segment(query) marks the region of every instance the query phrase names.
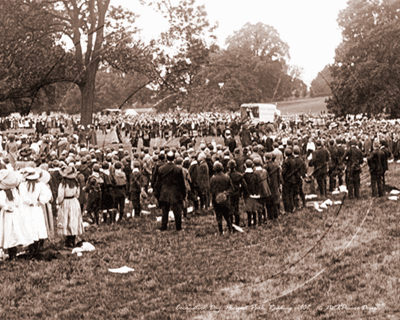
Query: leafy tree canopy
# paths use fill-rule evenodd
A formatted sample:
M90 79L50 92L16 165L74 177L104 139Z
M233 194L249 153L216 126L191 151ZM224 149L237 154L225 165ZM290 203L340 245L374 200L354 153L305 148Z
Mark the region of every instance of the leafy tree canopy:
M346 9L340 12L338 19L339 26L342 30L343 40L336 50L335 63L328 68L333 78L331 85L334 96L328 100L328 109L337 114L356 113L362 113L375 114L387 111L392 117L400 117L399 103L400 99L400 23L399 19L400 11L400 1L383 2L376 0L350 0Z

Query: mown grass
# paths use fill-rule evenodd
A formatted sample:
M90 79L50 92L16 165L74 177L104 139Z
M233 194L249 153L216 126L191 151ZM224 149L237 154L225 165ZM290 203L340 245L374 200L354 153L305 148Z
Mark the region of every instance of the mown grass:
M0 263L0 319L274 319L357 319L371 317L379 319L394 317L399 310L398 296L400 251L398 241L400 230L398 223L398 203L383 198L372 201L369 197L370 191L364 183L361 200L346 200L338 215L338 205L319 213L312 208L306 208L291 215L283 215L276 221L241 234L218 236L215 218L211 215L190 217L183 222L184 232L178 233L170 221L168 232L157 233L156 210L152 209L152 214L129 220L113 226L103 225L99 228L90 228L82 237L95 245L96 251L78 257L74 255L51 261L6 261ZM396 185L400 170L400 165L391 164L387 183ZM112 274L107 269L125 266L135 268L134 272L126 274ZM361 307L378 309L355 310Z

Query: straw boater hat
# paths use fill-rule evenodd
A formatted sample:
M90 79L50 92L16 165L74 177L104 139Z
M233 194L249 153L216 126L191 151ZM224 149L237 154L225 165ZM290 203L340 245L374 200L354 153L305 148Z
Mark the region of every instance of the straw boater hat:
M39 182L42 182L46 184L49 182L51 177L49 172L45 170L38 170L39 172Z
M0 171L0 189L6 190L16 188L20 183L22 179L22 177L18 174L12 171L11 171L4 169Z
M60 173L63 178L71 179L75 179L77 176L77 172L75 168L70 166L65 166L61 168Z

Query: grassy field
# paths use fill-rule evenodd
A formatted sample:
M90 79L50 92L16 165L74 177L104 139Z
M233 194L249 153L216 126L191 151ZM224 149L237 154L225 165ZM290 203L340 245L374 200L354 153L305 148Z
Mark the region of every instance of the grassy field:
M168 232L156 233L158 210L148 209L150 214L128 220L113 226L102 224L100 228L90 227L82 238L94 244L97 250L79 257L72 255L50 261L30 261L0 262L0 319L305 319L396 319L399 311L400 247L398 240L400 236L398 203L385 198L372 200L367 186L368 176L363 173L362 200L345 200L342 209L337 204L320 213L312 208L306 208L293 214L280 216L278 220L254 229L231 235L217 236L215 217L211 215L193 216L183 222L184 232L174 232L174 225L170 221ZM400 164L391 164L387 184L396 185L400 175ZM107 270L123 266L134 268L134 272L126 274L113 274ZM55 244L62 240L56 237Z
M317 97L317 98L297 100L293 101L289 101L279 102L277 104L278 109L282 111L282 115L292 115L300 113L309 113L313 114L318 115L323 111L327 111L325 101L328 97Z

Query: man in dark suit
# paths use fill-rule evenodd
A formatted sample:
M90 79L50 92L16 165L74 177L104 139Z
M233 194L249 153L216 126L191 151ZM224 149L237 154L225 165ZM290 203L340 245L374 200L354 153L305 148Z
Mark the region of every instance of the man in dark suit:
M383 183L383 179L382 179L384 167L385 156L382 150L380 150L380 145L378 141L373 141L373 152L369 155L367 159L369 167L369 171L371 176L371 182L372 196L375 197L379 196L380 197L384 196Z
M320 140L317 140L315 143L317 149L313 152L311 161L309 162L309 166L314 167L313 175L317 181L319 190L322 197L326 197L327 193L326 192L326 179L328 171L328 164L330 160L330 155L328 150L322 147L322 144Z
M154 186L154 194L157 199L162 210L162 223L160 231L164 231L167 230L168 218L169 211L172 210L175 216L176 230L179 231L182 229L181 224L181 219L183 207L183 202L186 196L186 188L182 169L175 165L174 162L175 155L172 151L167 154L167 164L159 168Z

